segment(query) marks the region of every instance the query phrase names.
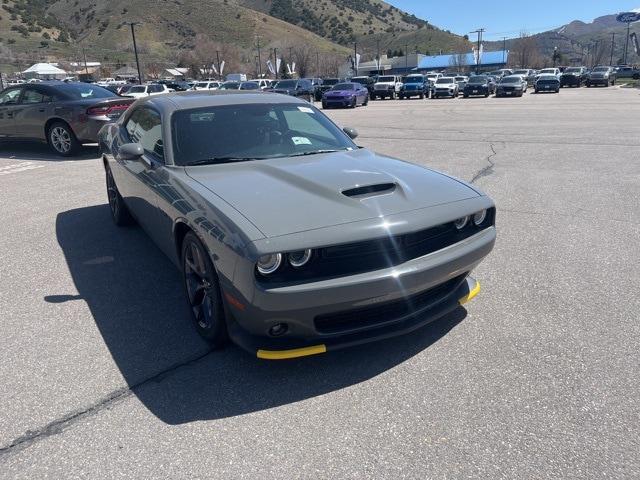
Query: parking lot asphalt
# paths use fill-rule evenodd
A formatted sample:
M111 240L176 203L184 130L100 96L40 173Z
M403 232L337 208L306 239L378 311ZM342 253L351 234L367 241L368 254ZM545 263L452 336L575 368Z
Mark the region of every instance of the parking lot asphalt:
M526 95L522 98L378 101L362 108L327 112L338 124L359 130L359 145L450 173L483 188L497 203L499 237L494 251L475 272L483 291L468 307L411 335L340 352L285 362L259 361L234 347L211 353L190 326L177 271L138 228L118 229L110 221L101 165L90 147L79 159L61 160L50 155L44 146L0 143L0 478L640 478L640 156L639 91L616 88L562 90L559 95Z

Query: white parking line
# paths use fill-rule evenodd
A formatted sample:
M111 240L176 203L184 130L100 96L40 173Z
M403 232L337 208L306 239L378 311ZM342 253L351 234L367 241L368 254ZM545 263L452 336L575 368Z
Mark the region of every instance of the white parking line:
M46 165L41 165L33 164L33 162L23 162L0 167L0 176L7 175L24 171L31 170L39 168L42 168Z

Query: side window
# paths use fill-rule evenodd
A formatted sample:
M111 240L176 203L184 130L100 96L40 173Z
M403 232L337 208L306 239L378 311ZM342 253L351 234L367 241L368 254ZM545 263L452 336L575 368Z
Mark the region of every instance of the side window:
M158 113L148 108L142 107L135 110L125 125L130 141L141 144L145 152L160 160L164 160L164 154L161 127L161 119Z
M21 89L19 88L10 89L3 91L5 92L0 93L0 105L9 105L16 104L20 95Z
M43 103L49 101L42 91L40 91L32 87L26 87L21 102L23 104L36 104Z

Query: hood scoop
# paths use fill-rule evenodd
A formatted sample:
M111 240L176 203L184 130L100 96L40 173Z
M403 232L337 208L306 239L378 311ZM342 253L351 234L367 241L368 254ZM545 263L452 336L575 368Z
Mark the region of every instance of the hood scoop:
M394 191L397 187L396 183L381 183L379 184L375 184L363 186L356 187L344 190L341 193L346 196L352 198L363 198L390 193Z

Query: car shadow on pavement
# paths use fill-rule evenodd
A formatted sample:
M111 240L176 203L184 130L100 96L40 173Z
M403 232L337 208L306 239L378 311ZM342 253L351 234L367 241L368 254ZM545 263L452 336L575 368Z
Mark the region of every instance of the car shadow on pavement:
M46 161L62 161L85 160L92 160L99 157L98 145L94 144L82 146L76 155L69 157L63 157L54 153L46 143L40 142L0 141L0 158L12 159L25 161L29 160Z
M78 292L53 292L44 299L49 302L85 301L118 369L133 392L149 411L169 425L195 421L231 417L295 402L345 388L372 378L399 365L438 341L465 318L467 312L461 307L449 315L411 334L376 343L302 359L272 362L260 360L234 346L218 351L210 351L191 325L177 269L139 228L117 228L111 222L108 205L98 205L59 213L56 222L57 237Z

